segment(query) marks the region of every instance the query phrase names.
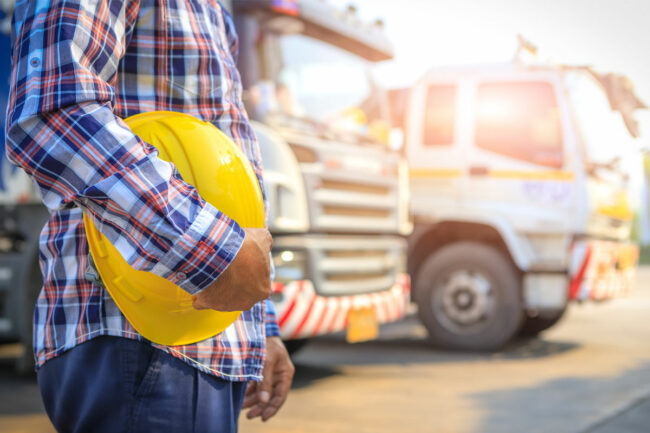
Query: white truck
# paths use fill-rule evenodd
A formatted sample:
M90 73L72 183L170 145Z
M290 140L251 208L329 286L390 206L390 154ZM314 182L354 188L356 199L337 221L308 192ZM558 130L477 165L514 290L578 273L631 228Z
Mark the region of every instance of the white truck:
M373 85L369 71L372 62L392 57L392 50L379 25L360 23L351 11L340 11L321 1L236 0L225 3L233 13L240 38L239 61L246 101L262 151L270 208L270 229L274 238L273 260L276 268L273 298L276 305L281 332L291 350L297 350L308 337L347 330L350 342L374 338L378 324L397 320L405 314L409 300L410 282L405 270L406 237L411 228L408 218L408 179L403 156L384 145L388 114L385 110L386 93ZM31 349L33 307L43 284L38 263L38 236L49 215L35 193L26 174L10 164L2 152L0 167L0 341L23 341L27 350L17 363L20 371L29 372L33 364ZM11 0L0 0L0 53L6 61L0 63L0 140L4 143L4 113L8 96Z
M517 335L534 335L558 322L570 301L601 300L630 291L639 249L629 241L633 215L628 178L619 165L622 157L633 149L636 126L632 116L635 109L644 107L633 94L629 81L617 75L600 75L587 67L510 64L440 68L428 72L411 90L392 93L395 101L406 95L400 117L405 133L405 145L410 171L414 231L409 241L409 271L413 278L413 299L434 343L451 349L496 350Z
M410 296L410 280L406 272L406 236L412 229L408 213L408 180L405 159L400 153L389 149L387 141L390 117L387 92L374 84L371 71L373 62L392 59L392 49L380 22L368 23L359 21L354 9L340 10L321 0L280 1L260 0L233 0L232 5L239 41L239 66L244 87L244 99L260 144L271 211L270 228L274 238L273 262L277 265L273 298L276 306L281 333L290 350L296 349L309 337L347 330L348 341L359 341L375 337L379 324L399 320L406 312Z

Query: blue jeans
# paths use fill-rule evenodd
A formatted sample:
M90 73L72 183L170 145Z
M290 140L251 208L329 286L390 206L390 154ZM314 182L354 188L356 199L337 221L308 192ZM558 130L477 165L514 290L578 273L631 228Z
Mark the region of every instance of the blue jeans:
M38 370L38 382L47 413L58 432L154 433L159 432L181 433L190 432L200 433L204 432L233 433L237 431L238 419L245 391L245 383L227 381L202 373L181 361L145 343L123 338L101 336L86 342L47 362Z

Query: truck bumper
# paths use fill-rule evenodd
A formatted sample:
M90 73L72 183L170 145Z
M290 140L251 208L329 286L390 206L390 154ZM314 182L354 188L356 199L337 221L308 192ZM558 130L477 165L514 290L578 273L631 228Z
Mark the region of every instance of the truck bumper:
M604 300L624 295L630 292L634 286L637 265L639 254L639 249L637 245L628 243L608 241L580 240L572 244L571 255L569 294L569 299L579 301L590 300Z
M349 312L353 310L371 307L379 324L394 322L405 316L410 300L410 277L404 273L399 275L394 285L388 290L372 293L344 296L319 296L316 292L312 283L308 280L294 281L286 284L274 283L273 291L278 321L282 338L286 340L305 338L347 330Z

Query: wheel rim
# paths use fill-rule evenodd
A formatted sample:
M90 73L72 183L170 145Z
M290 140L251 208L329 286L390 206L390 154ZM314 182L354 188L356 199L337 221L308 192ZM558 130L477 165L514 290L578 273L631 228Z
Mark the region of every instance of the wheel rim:
M495 314L496 306L496 296L493 284L488 276L479 271L466 269L452 271L435 282L431 297L432 308L435 316L440 323L446 330L455 334L466 335L475 334L484 330L490 323Z

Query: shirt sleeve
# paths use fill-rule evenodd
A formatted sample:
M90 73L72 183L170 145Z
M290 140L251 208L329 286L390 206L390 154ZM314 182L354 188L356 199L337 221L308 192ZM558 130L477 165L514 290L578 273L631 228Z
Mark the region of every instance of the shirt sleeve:
M270 298L265 301L265 315L264 320L266 337L279 337L280 333L279 326L277 320L277 316L273 302Z
M102 0L90 2L79 0L17 2L14 17L11 93L7 113L7 154L10 160L25 170L33 179L45 205L54 211L74 206L80 207L135 269L149 271L172 281L191 294L197 293L216 279L235 257L244 239L244 232L236 223L202 199L195 188L183 181L173 165L160 159L156 150L133 134L123 121L113 113L118 63L123 56L138 13L138 1Z
M224 19L226 37L228 42L228 47L231 54L236 64L238 60L239 48L239 39L235 30L235 25L232 16L225 7L221 6L222 11Z

